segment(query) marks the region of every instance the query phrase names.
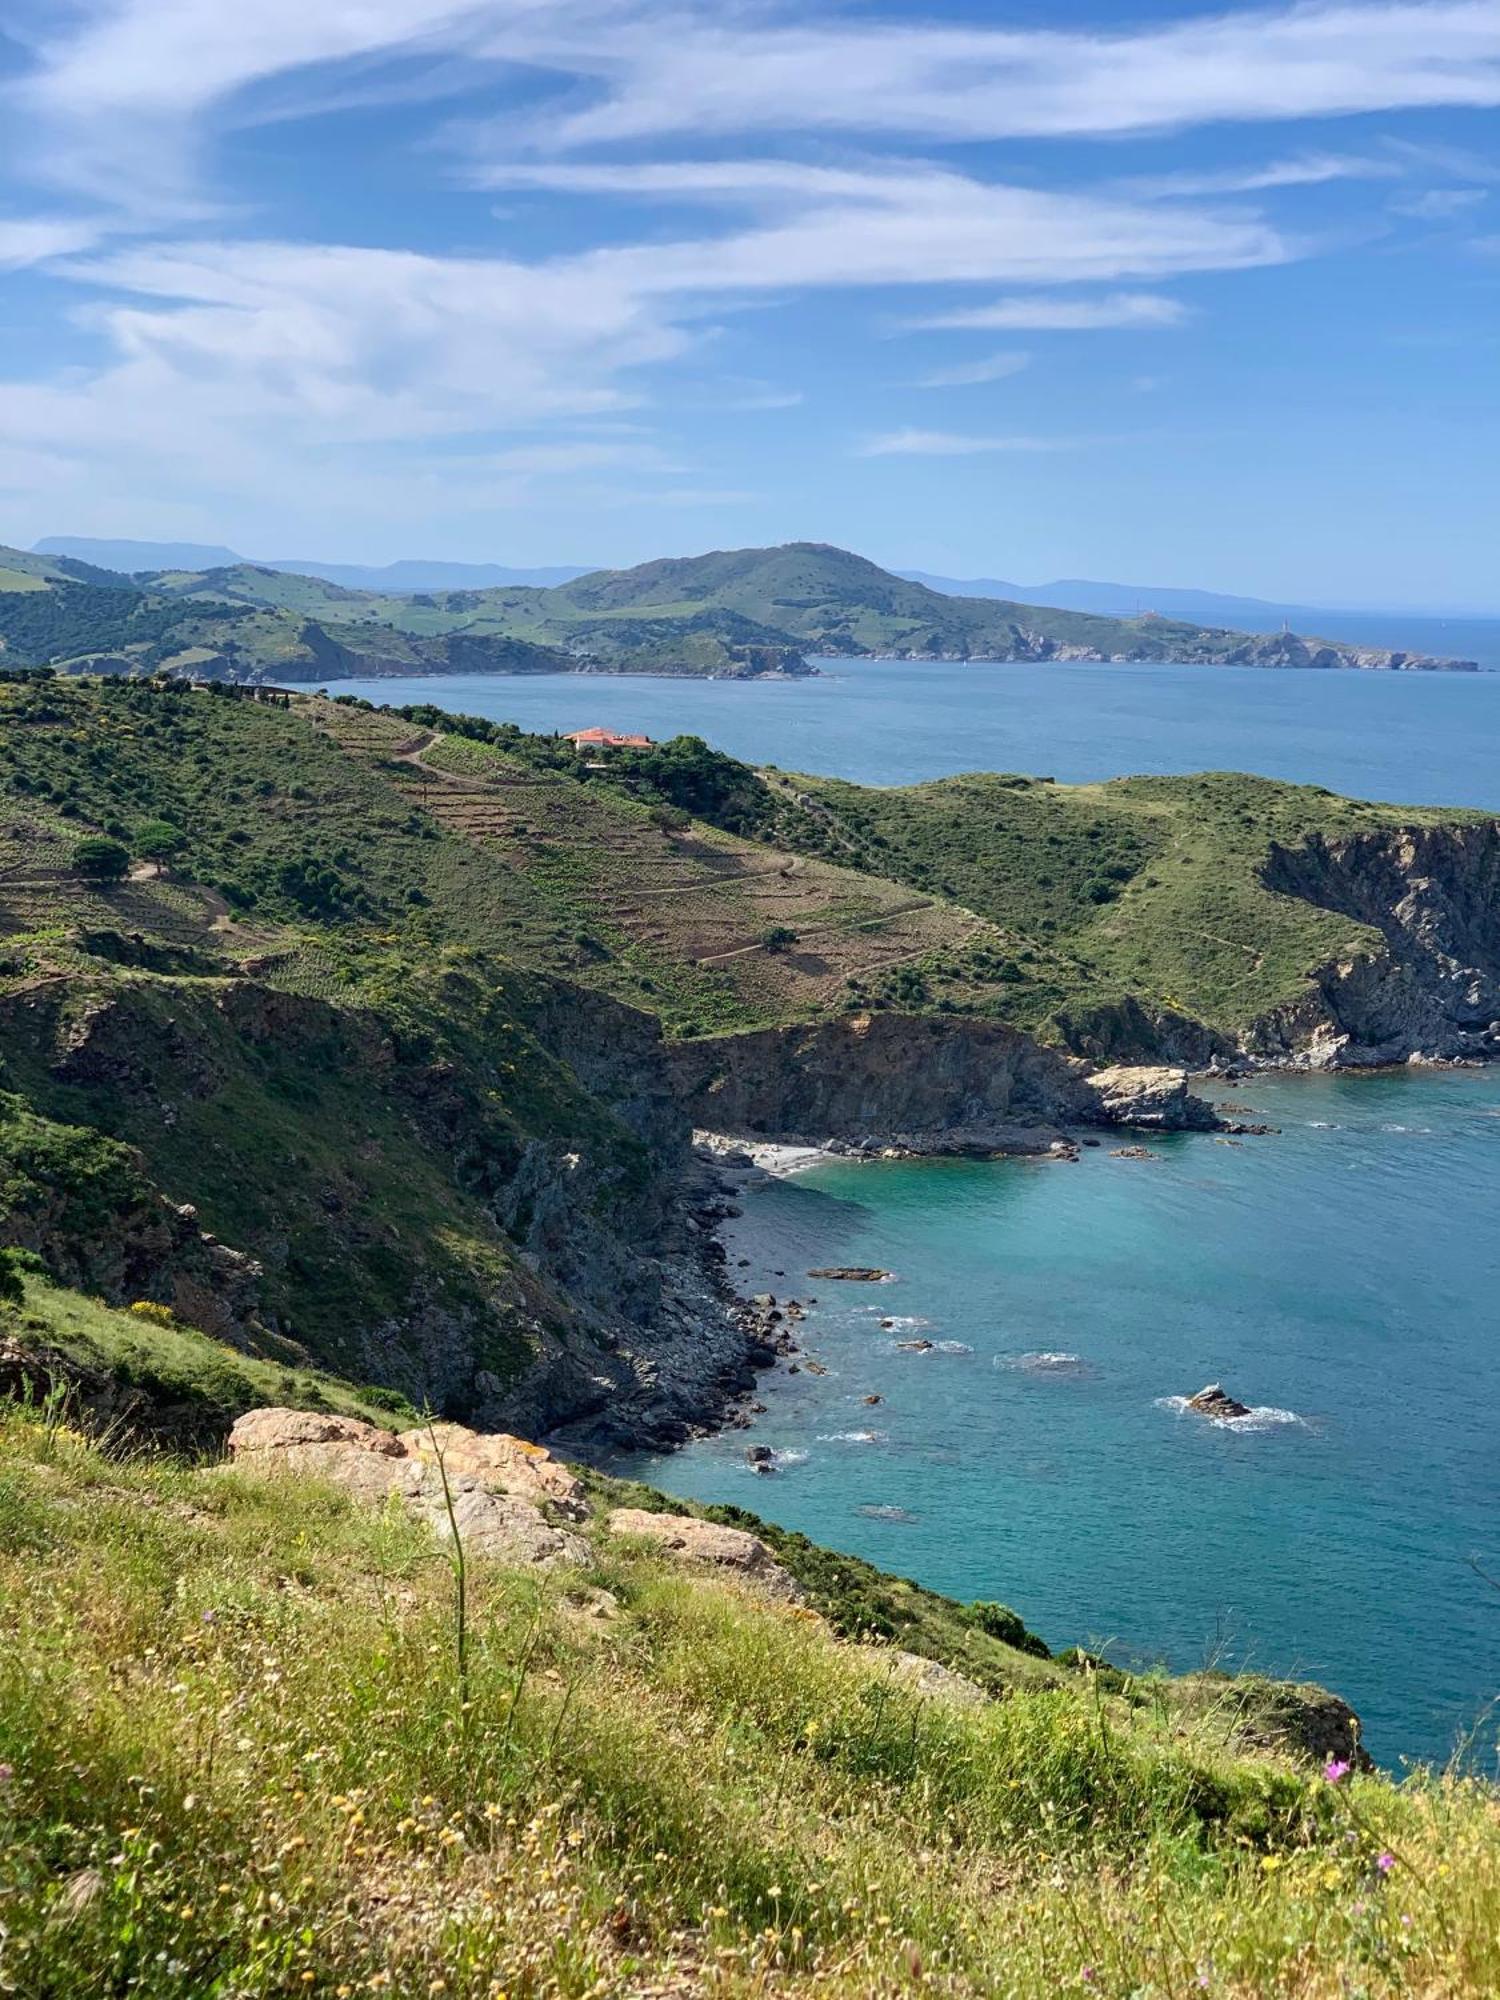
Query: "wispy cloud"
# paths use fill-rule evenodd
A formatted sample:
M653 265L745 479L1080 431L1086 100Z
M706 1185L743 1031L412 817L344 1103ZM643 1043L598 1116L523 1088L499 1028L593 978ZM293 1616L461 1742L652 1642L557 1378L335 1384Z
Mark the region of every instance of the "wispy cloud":
M1168 174L1129 177L1116 184L1123 190L1139 197L1190 198L1220 195L1269 192L1281 189L1320 185L1347 180L1378 180L1399 178L1403 170L1392 158L1316 153L1275 160L1257 166L1208 172L1187 170Z
M1416 195L1395 200L1390 205L1393 212L1407 218L1432 221L1448 220L1466 213L1487 201L1488 190L1481 188L1433 188Z
M935 370L920 378L915 386L932 389L981 385L1008 378L1021 372L1029 365L1031 357L1026 352L998 352L967 364L960 364Z
M1276 121L1438 105L1490 108L1500 103L1500 16L1489 0L1329 1L1229 13L1113 32L1022 30L837 18L790 24L751 6L722 18L710 10L678 16L666 34L639 20L612 37L599 100L553 124L550 143L564 148L669 134L810 131L917 133L950 139L1119 134L1214 122Z
M12 218L0 216L0 270L14 270L85 250L97 240L99 229L92 221L48 218Z
M1164 328L1180 325L1187 316L1187 307L1172 297L1150 293L1119 293L1096 296L1067 297L1052 295L1016 296L979 307L961 309L912 322L917 329L962 329L1018 331L1064 331L1121 328Z
M1080 440L1034 436L1000 436L908 428L873 437L860 446L859 455L864 457L907 456L953 457L995 453L1048 453L1079 448Z

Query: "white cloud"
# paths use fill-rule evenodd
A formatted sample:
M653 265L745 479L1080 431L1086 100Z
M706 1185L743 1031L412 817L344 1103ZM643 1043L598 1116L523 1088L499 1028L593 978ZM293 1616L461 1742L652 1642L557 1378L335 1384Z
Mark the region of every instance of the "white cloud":
M1393 201L1390 205L1394 213L1417 220L1445 220L1461 215L1485 202L1489 197L1486 189L1434 188L1414 196Z
M842 18L791 26L754 8L737 10L725 24L710 11L624 25L606 40L600 57L606 85L598 102L551 123L548 143L561 149L668 134L818 131L914 133L954 140L1060 135L1113 135L1210 122L1276 121L1428 106L1493 107L1500 103L1500 15L1490 0L1391 0L1386 5L1333 2L1241 11L1116 32L1018 30Z
M1277 265L1307 247L1248 204L1202 206L1202 199L1402 171L1351 155L1300 154L1242 171L1090 187L1012 185L960 167L878 155L896 132L925 145L1037 135L1117 136L1217 120L1279 120L1408 106L1500 104L1500 9L1494 0L1327 0L1100 32L961 27L847 11L833 0L796 15L780 0L222 0L13 0L32 67L0 84L0 145L14 171L87 197L87 216L0 221L0 269L45 262L79 286L77 319L98 341L93 366L0 386L0 481L87 499L101 481L165 496L304 493L309 509L410 507L428 493L505 506L545 484L628 468L641 481L689 475L653 440L578 435L646 398L645 371L684 361L708 337L706 314L826 290L904 290L926 326L994 332L1172 327L1187 311L1161 288L1181 275ZM239 187L214 181L214 142L234 128L338 103L472 96L489 114L423 154L426 170L497 191L624 200L670 214L628 240L550 257L459 256L292 240L237 241ZM905 430L870 441L875 455L1064 449L1062 441ZM781 367L738 352L698 407L778 409L797 394L728 370ZM1003 379L1025 357L999 353L929 373L932 388ZM108 208L124 247L90 257ZM706 159L635 157L695 143ZM626 140L627 161L599 150Z
M90 221L48 218L0 218L0 270L15 270L88 249L98 237L97 227Z
M927 456L946 457L998 453L1045 453L1079 448L1080 440L1027 436L992 436L906 428L871 438L860 447L860 456Z
M912 322L919 329L961 329L1017 331L1065 331L1127 328L1164 328L1179 325L1187 316L1187 308L1171 297L1151 293L1118 293L1094 296L1064 297L1043 294L1006 298L981 307L965 308Z
M1285 188L1321 185L1344 180L1371 180L1399 178L1402 169L1391 159L1319 153L1274 160L1259 166L1208 172L1188 170L1169 174L1125 178L1117 184L1122 190L1141 197L1195 197L1276 191Z
M919 380L915 386L936 389L984 384L1008 378L1022 371L1029 365L1031 356L1023 352L999 352L973 362L934 370Z

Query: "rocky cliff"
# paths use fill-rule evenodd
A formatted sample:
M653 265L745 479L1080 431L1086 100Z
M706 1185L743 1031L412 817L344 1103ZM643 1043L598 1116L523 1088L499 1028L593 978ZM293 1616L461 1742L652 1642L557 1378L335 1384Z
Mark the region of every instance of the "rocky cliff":
M1379 943L1312 967L1304 995L1255 1022L1243 1045L1252 1056L1310 1066L1369 1066L1412 1059L1479 1059L1500 1056L1500 825L1493 821L1441 826L1414 826L1332 838L1316 837L1294 848L1273 846L1262 876L1267 887L1351 918L1379 935Z
M879 1013L850 1015L831 1022L746 1033L681 1044L670 1055L676 1086L696 1125L735 1136L817 1143L837 1141L860 1150L982 1154L1046 1150L1069 1125L1139 1124L1160 1129L1209 1129L1215 1121L1207 1106L1190 1094L1180 1070L1118 1068L1104 1073L1005 1024L960 1018Z

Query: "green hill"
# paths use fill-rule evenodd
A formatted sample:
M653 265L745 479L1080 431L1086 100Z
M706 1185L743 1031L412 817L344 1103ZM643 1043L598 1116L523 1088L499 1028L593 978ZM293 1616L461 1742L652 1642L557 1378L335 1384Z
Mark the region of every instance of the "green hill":
M688 1126L728 1114L768 1137L928 1135L1032 1126L1042 1134L1101 1115L1073 1058L1367 1061L1489 1053L1500 1008L1500 828L1480 816L1370 806L1307 789L1226 775L1076 788L982 775L893 793L751 770L691 739L590 764L557 740L440 713L150 682L14 676L0 686L0 1237L45 1253L60 1276L113 1299L157 1298L248 1343L468 1412L666 1429L722 1399L743 1346L731 1327L677 1375L655 1369L651 1345L697 1282L682 1253L697 1238L682 1206ZM122 880L84 868L87 839L132 865Z
M386 595L245 563L197 572L161 572L131 581L66 560L0 550L0 645L25 662L75 666L110 656L115 671L184 671L231 678L320 680L346 675L575 671L741 676L806 673L808 657L875 655L927 659L1170 661L1286 667L1408 669L1473 667L1459 662L1280 635L1254 636L1147 616L1129 619L939 594L836 547L798 543L647 563L631 570L596 572L553 588L515 587ZM67 601L77 585L109 586L115 595L85 611ZM225 617L236 610L247 614L231 631ZM170 632L178 636L177 650L155 639ZM81 622L96 643L77 645ZM151 647L138 643L149 625Z

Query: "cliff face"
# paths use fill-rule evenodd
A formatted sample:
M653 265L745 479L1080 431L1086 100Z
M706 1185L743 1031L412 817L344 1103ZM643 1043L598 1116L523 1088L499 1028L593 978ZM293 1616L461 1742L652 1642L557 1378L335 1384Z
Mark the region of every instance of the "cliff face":
M1326 962L1312 970L1307 993L1255 1023L1243 1044L1252 1055L1322 1067L1374 1065L1423 1056L1438 1059L1500 1056L1500 822L1466 825L1402 828L1336 838L1315 838L1296 848L1273 847L1262 876L1267 887L1354 919L1380 933L1384 943L1372 951Z
M959 1018L880 1013L851 1015L832 1022L734 1035L680 1045L671 1056L676 1087L695 1124L736 1136L816 1143L831 1140L870 1150L893 1147L925 1154L1045 1150L1068 1125L1136 1123L1162 1128L1203 1129L1214 1122L1206 1107L1190 1096L1180 1073L1160 1070L1100 1072L1003 1024Z

